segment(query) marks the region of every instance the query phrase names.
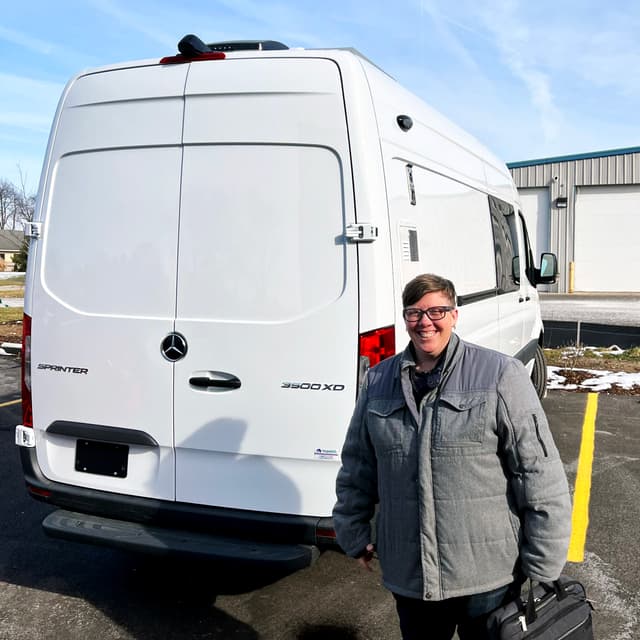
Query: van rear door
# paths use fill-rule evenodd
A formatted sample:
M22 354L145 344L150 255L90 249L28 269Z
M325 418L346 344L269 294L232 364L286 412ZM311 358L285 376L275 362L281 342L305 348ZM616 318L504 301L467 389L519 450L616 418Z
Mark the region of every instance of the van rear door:
M237 59L191 64L185 95L184 152L179 243L176 331L186 339L188 354L175 364L176 500L186 502L288 514L329 515L335 499L334 483L344 431L353 407L357 374L357 305L356 248L344 243L345 225L354 221L352 178L342 88L338 66L328 59Z
M70 85L62 103L53 136L42 206L43 236L34 246L36 262L31 291L33 412L38 462L46 478L65 484L153 498L174 500L173 409L173 367L161 356L160 345L173 328L176 293L176 259L182 152L183 90L187 70L185 66L161 67L154 66L97 72L82 76Z

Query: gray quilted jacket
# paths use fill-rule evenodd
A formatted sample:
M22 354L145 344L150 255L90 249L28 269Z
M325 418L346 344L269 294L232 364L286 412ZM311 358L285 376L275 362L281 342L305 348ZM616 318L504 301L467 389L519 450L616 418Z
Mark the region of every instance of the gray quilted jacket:
M525 576L542 581L556 580L565 563L570 531L571 507L566 477L542 408L523 365L515 359L462 341L454 333L447 348L441 384L416 407L409 377L409 367L415 366L410 348L371 369L357 402L342 453L342 466L337 479L337 503L332 513L339 543L348 555L356 557L372 539L371 522L378 504L375 539L385 586L394 593L410 597L436 600L489 591L512 582L520 567Z

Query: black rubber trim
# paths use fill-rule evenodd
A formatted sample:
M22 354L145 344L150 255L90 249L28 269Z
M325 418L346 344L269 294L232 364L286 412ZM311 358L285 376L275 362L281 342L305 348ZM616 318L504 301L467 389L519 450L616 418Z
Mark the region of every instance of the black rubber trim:
M531 361L535 356L536 350L538 346L538 340L532 340L514 355L515 358L521 361L525 365Z
M462 306L476 302L486 299L497 297L498 293L498 289L496 288L491 289L464 295L457 295L457 302L458 306Z
M19 447L22 467L27 487L34 499L75 512L181 530L213 532L220 536L287 544L317 545L321 542L333 548L338 547L323 537L322 541L316 540L316 528L329 529L333 527L331 518L282 514L216 507L119 494L80 487L51 481L44 476L39 466L35 448Z
M96 440L106 442L153 447L159 447L158 442L151 436L143 431L125 428L74 422L68 421L55 421L47 427L46 432L50 434L61 435L92 440Z

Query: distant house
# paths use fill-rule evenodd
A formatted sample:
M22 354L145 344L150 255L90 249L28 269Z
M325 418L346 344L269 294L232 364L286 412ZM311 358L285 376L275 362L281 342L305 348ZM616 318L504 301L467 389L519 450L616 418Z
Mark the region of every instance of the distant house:
M20 252L24 239L24 235L23 231L11 230L0 230L0 271L14 271L14 258L16 254Z

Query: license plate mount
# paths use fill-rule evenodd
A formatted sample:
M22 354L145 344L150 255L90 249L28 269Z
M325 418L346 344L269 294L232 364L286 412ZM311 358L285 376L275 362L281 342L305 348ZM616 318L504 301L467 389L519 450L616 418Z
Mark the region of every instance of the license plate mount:
M128 470L128 460L129 446L117 443L78 439L76 443L75 470L80 472L119 478L126 478Z

